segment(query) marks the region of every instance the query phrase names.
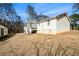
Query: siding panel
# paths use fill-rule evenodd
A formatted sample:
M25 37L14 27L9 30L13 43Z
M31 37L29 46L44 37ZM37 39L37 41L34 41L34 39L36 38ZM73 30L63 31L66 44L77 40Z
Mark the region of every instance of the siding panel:
M70 23L67 18L68 17L65 17L61 18L61 19L57 21L57 33L65 32L70 30Z

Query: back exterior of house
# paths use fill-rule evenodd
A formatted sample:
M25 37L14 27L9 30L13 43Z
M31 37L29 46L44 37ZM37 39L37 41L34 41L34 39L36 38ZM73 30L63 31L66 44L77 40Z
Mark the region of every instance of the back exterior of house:
M33 33L33 31L37 31L34 33L47 34L56 34L64 32L70 31L70 20L68 16L67 17L67 13L63 13L61 14L56 16L48 19L47 20L45 19L38 22L34 21L29 22L25 25L27 26L24 26L24 32L29 33Z

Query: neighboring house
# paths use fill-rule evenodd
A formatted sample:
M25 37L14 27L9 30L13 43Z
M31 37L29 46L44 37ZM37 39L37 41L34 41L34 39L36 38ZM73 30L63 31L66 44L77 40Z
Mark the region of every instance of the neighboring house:
M49 19L38 22L37 27L37 33L46 34L55 34L65 32L70 31L70 20L66 13L62 13L64 14L61 14Z
M8 28L1 25L0 26L0 37L2 37L8 35Z
M79 20L77 19L71 19L71 29L74 30L79 30Z

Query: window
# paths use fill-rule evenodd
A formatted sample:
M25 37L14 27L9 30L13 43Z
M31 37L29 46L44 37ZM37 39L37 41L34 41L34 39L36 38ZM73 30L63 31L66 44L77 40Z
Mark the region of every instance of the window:
M5 30L5 33L7 33L7 30Z
M48 19L48 27L50 25L50 21Z

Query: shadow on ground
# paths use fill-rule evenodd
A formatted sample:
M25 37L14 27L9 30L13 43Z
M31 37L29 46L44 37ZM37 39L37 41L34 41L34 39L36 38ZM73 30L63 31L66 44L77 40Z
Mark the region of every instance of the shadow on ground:
M0 41L5 41L14 36L16 34L9 34L9 35L2 37L0 37Z

